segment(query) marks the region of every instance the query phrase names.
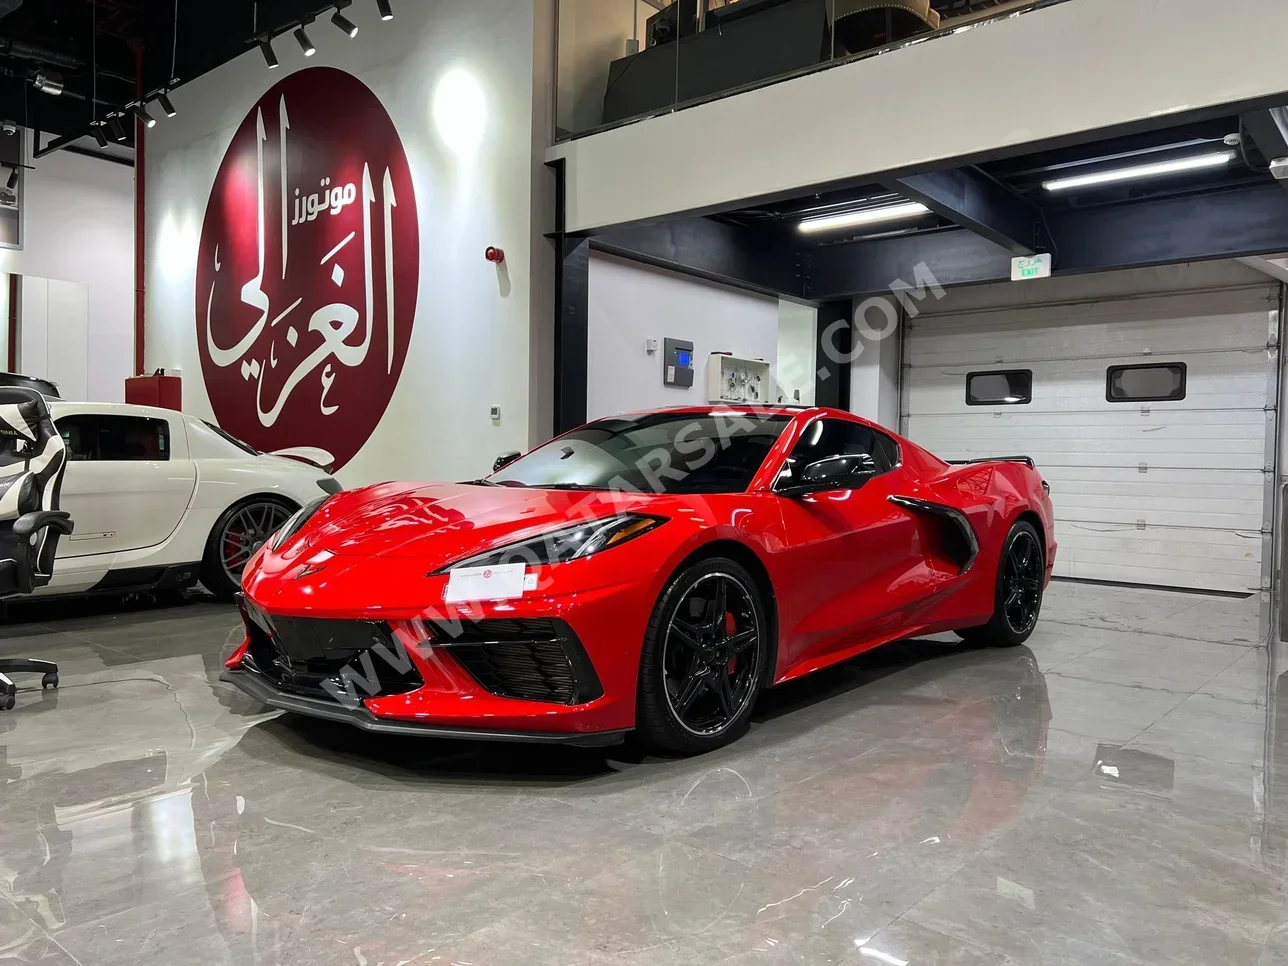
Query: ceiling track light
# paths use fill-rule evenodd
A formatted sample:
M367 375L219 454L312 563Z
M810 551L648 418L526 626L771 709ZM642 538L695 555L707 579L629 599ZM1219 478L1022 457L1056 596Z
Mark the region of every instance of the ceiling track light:
M333 24L351 39L357 36L359 28L341 13L341 8L337 7L330 19Z
M924 205L914 201L804 219L798 224L798 231L808 234L876 224L919 217L928 213L929 209Z
M167 117L172 118L177 115L177 111L172 102L169 98L167 92L159 92L156 98L156 100Z
M126 133L124 128L120 121L121 115L109 115L106 123L110 134L115 141L122 142L126 140Z
M295 29L294 34L295 38L299 44L305 56L310 57L316 53L316 49L306 32L304 26L302 25Z
M1164 176L1220 167L1230 163L1236 156L1235 151L1220 151L1160 162L1138 165L1047 181L1042 184L1048 192L1056 192L1078 188L1089 187Z
M18 166L14 166L11 171L6 183L8 190L12 191L16 191L19 183L19 170Z
M389 21L393 19L393 13L391 5L391 0L376 0L381 20L385 21Z
M270 39L263 39L259 41L259 46L269 69L275 69L279 67L279 62Z
M95 121L91 126L91 131L100 148L106 148L109 142L103 130L103 123Z
M157 122L155 118L149 113L144 105L140 104L135 104L130 106L132 111L141 122L148 128L154 128Z

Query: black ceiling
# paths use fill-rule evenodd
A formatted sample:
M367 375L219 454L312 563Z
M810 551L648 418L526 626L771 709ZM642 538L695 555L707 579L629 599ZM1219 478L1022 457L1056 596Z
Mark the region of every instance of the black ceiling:
M0 0L0 120L11 120L56 136L86 135L95 113L92 104L97 80L97 118L122 109L135 98L138 82L137 58L141 56L142 88L147 95L192 79L242 54L255 34L275 33L325 10L348 5L348 0L137 0ZM56 97L37 91L31 81L40 69L57 71L65 79L65 91Z
M1251 140L1244 137L1244 156L1227 166L1159 179L1150 179L1051 194L1042 189L1044 180L1112 167L1157 162L1224 146L1226 137L1241 132L1240 117L1231 115L1081 144L1023 154L967 167L973 177L996 184L1006 194L1028 201L1047 214L1266 183L1272 180L1265 170L1265 159ZM803 218L904 200L892 185L876 182L842 185L723 213L716 217L757 231L769 238L807 249L849 244L857 239L922 233L955 226L948 219L931 213L912 221L890 226L872 226L805 236L795 230Z

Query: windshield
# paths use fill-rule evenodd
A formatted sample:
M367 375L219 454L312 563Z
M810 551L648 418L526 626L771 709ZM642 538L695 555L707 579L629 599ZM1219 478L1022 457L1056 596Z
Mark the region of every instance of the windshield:
M748 487L772 445L788 423L790 416L732 412L724 413L658 413L598 420L548 443L488 477L488 482L502 485L595 490L620 490L673 494L742 492Z

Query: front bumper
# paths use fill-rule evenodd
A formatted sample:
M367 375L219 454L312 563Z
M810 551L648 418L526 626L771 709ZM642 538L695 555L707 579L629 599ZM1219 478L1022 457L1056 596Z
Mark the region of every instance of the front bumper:
M275 709L347 724L374 734L436 738L449 738L512 742L561 743L581 747L603 747L620 743L626 730L587 733L569 732L508 731L466 726L428 724L379 718L364 707L350 708L329 699L307 697L282 691L261 675L251 671L230 669L221 673L220 680L234 686L256 700Z
M614 738L634 727L640 652L664 568L626 566L607 573L592 560L562 564L545 575L540 588L517 599L450 604L443 601L447 577L425 574L423 565L401 560L330 560L323 571L297 579L265 574L254 567L243 587L249 611L266 619L259 626L354 624L378 625L383 642L414 665L415 675L404 675L376 691L361 688L361 679L372 675L361 654L347 664L362 708L370 719L419 728L447 728L452 733L527 734L576 738L607 734ZM484 667L467 652L478 641L458 635L449 640L437 630L492 624L531 624L541 622L565 628L578 646L567 648L574 687L553 688L543 696L539 682L556 683L531 665L519 670L501 654L494 668L530 686L516 691L497 688ZM301 687L271 661L232 662L233 670L253 673L268 689L349 709L357 700L331 701L334 692ZM361 647L344 628L337 628L337 643L345 643L350 650ZM376 658L371 662L382 677L390 662ZM299 660L284 664L306 673ZM329 638L331 627L321 627L321 637ZM420 604L404 603L414 594Z

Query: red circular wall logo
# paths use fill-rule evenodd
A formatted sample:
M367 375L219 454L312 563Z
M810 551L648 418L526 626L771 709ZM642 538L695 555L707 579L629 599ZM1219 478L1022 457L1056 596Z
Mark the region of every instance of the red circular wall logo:
M418 294L419 236L415 197L407 158L393 123L376 96L356 78L333 68L310 68L286 77L259 100L240 125L219 168L204 217L197 270L197 338L205 384L217 421L227 431L263 451L301 456L339 468L349 462L371 435L386 410L406 359Z

